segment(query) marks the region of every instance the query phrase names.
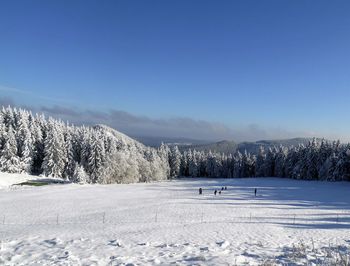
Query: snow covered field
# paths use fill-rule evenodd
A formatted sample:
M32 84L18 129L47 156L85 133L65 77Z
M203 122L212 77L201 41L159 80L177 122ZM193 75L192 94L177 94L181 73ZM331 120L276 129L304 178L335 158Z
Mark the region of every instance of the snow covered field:
M306 259L317 264L327 261L327 255L335 249L339 253L348 254L350 242L350 183L332 183L271 178L251 179L187 179L156 183L120 185L79 185L75 184L53 185L38 187L18 187L0 190L0 264L11 265L114 265L170 265L239 265L246 264L253 265L271 261L277 264L292 262L305 263ZM227 185L227 191L223 191L221 195L214 196L213 191ZM198 195L198 187L203 187L203 195ZM254 188L258 189L257 197L254 197Z

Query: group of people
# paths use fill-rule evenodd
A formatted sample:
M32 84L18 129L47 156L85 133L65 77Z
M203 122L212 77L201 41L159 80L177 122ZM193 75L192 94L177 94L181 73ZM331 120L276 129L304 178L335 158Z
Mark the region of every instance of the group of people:
M223 190L227 190L227 189L226 185L225 187L222 187L221 190L216 190L215 188L214 193L215 197L216 196L218 192L220 195Z
M227 190L227 189L226 185L225 187L222 187L221 190L218 191L216 188L214 191L214 195L216 196L218 192L220 195L223 190ZM202 188L199 188L199 195L202 195L203 191ZM256 189L255 187L254 192L255 198L257 195L257 187Z
M219 190L215 189L214 192L215 197L216 196L218 192L220 195L223 190L227 190L227 189L226 185L225 187L222 187L221 190ZM202 195L203 191L202 188L199 188L199 195Z

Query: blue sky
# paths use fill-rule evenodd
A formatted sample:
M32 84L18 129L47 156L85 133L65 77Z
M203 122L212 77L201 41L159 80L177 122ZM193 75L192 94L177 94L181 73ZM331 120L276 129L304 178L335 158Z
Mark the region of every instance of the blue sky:
M99 122L97 118L89 116L87 112L98 112L110 116L103 121L127 133L139 135L168 135L216 139L233 138L244 140L301 136L320 136L350 140L349 105L350 89L350 1L340 1L164 1L0 1L0 95L5 101L39 110L51 110L51 113L74 121ZM120 122L120 115L111 122L110 117L115 110L125 119ZM131 131L126 115L136 124ZM188 132L174 130L187 124ZM71 118L65 110L75 110L75 116ZM156 126L163 123L162 129ZM178 124L179 120L188 122ZM201 135L206 129L208 134Z

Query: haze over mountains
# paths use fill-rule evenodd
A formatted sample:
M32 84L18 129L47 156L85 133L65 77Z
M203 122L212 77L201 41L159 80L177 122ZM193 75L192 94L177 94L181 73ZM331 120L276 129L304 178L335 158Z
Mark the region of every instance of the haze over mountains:
M253 142L236 142L233 140L224 140L215 142L207 140L200 140L184 138L175 138L138 136L134 136L135 139L147 146L155 147L159 147L163 143L164 143L170 146L178 146L179 150L182 151L189 149L194 149L200 151L209 152L209 151L226 154L233 153L237 151L243 152L246 150L247 152L256 154L261 146L265 148L282 146L287 147L297 146L301 144L305 145L309 143L313 138L293 138L289 139L267 140L261 140ZM321 138L316 140L321 141Z

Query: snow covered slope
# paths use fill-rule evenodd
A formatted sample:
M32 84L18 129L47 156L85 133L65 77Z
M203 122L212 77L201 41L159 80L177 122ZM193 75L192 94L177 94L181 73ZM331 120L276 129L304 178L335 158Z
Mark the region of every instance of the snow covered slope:
M0 191L0 240L0 264L9 265L128 265L167 265L171 264L182 265L256 265L270 260L278 264L293 262L303 263L307 260L317 264L329 260L328 256L332 251L348 254L350 238L350 183L331 183L282 179L262 178L260 179L192 179L143 184L115 185L85 185L69 184ZM220 195L214 196L213 189L221 189L222 185L228 187ZM198 195L198 187L203 187L203 195ZM253 189L257 188L257 197L254 196Z

